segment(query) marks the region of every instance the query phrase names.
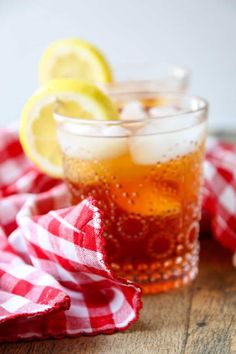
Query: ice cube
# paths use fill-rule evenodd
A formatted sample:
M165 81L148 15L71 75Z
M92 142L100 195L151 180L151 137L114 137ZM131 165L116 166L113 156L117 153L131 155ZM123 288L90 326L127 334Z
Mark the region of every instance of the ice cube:
M150 134L159 133L164 133L172 131L182 130L196 125L198 122L198 117L194 115L184 114L180 113L182 114L175 116L177 115L166 117L159 117L152 118L147 122L148 121L143 121L139 123L139 128L140 129L136 130L136 135Z
M106 136L122 137L129 136L131 134L130 130L129 130L125 128L120 125L114 125L110 126L103 128L103 135Z
M97 127L91 126L84 126L79 129L78 127L73 131L69 131L65 129L61 128L58 129L58 138L59 144L63 153L71 157L80 159L85 160L103 160L115 158L123 155L128 152L128 142L127 137L108 137L103 135L103 130Z
M152 118L156 118L170 115L178 113L178 109L176 107L166 106L158 106L150 108L148 112L150 117Z
M76 123L70 122L72 123L68 123L64 124L62 129L69 133L84 136L100 136L102 131L102 129L100 125L95 123L96 124L90 124L82 123L74 122Z
M134 101L130 102L125 105L124 106L120 115L120 118L123 120L142 120L148 118L148 114L149 113L145 112L143 105L138 101Z
M168 133L161 131L158 132L158 124L152 123L146 124L146 126L139 130L138 135L129 138L129 146L131 155L134 162L141 165L152 165L159 162L162 163L190 153L196 150L199 145L203 142L206 132L206 124L205 122L187 129L173 131Z

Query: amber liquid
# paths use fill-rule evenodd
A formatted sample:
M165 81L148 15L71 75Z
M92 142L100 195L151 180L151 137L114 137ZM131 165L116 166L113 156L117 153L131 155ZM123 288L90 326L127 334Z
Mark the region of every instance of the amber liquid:
M76 204L88 196L93 196L104 214L106 244L108 260L113 270L121 276L135 281L142 286L144 293L155 293L180 287L192 280L197 275L198 255L198 238L200 211L200 205L201 169L203 153L203 145L196 147L195 151L191 153L166 162L153 165L138 165L133 162L129 154L114 159L101 161L93 160L86 161L64 155L64 166L66 179L70 193L72 204Z

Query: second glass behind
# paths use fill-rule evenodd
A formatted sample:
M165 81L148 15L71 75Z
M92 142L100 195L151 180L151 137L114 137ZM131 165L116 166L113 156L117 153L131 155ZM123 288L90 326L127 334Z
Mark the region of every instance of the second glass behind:
M93 196L104 215L107 259L114 271L119 275L137 282L142 286L144 293L155 293L180 287L194 279L198 269L198 239L201 202L202 165L206 132L207 106L205 100L197 97L174 93L161 93L154 91L136 92L124 92L110 95L120 110L121 121L101 121L76 119L56 114L58 138L63 155L65 180L67 184L72 204L76 204L88 196Z
M115 66L113 71L115 72L114 82L111 83L105 86L105 90L108 89L108 92L118 93L124 91L138 91L143 90L150 91L148 90L183 92L189 89L191 77L191 73L189 69L181 65L173 64L160 64L162 63L153 64L149 63L145 64L141 64L136 63L132 64L126 64Z

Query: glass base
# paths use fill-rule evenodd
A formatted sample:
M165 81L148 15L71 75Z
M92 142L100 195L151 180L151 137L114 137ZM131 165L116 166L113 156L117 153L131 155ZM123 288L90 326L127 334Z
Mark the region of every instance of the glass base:
M192 250L185 254L177 257L160 262L152 262L148 264L144 264L133 265L129 263L122 266L113 263L111 265L114 271L120 276L128 279L140 285L143 291L143 294L155 294L180 288L194 280L198 273L199 247L198 241L194 246Z
M181 277L171 280L165 280L147 284L140 284L144 295L147 294L156 294L164 292L168 292L168 291L176 289L181 288L185 285L186 285L195 279L198 273L198 267L194 267L188 274L185 274Z

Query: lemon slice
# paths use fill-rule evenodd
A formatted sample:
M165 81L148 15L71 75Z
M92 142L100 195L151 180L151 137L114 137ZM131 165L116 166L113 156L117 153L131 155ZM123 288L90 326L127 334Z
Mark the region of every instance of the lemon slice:
M62 177L62 159L60 149L57 142L56 129L56 123L53 117L53 113L56 104L60 103L60 112L71 117L77 117L102 120L118 119L118 112L108 97L95 86L88 83L84 83L74 79L55 79L48 83L34 94L26 103L22 112L20 127L20 141L27 156L43 171L47 174L58 179Z
M143 216L156 216L163 217L177 215L181 212L181 205L179 201L172 195L164 192L160 189L156 189L152 186L142 186L139 191L138 185L142 184L142 180L135 180L137 181L128 182L122 184L122 188L117 190L116 186L113 187L111 193L115 196L117 205L122 209L127 212L137 214Z
M57 78L75 78L83 81L96 82L112 82L112 73L109 64L99 50L89 43L78 39L63 39L65 40L60 40L53 43L47 48L40 61L39 70L39 80L41 84L46 84L49 80Z

